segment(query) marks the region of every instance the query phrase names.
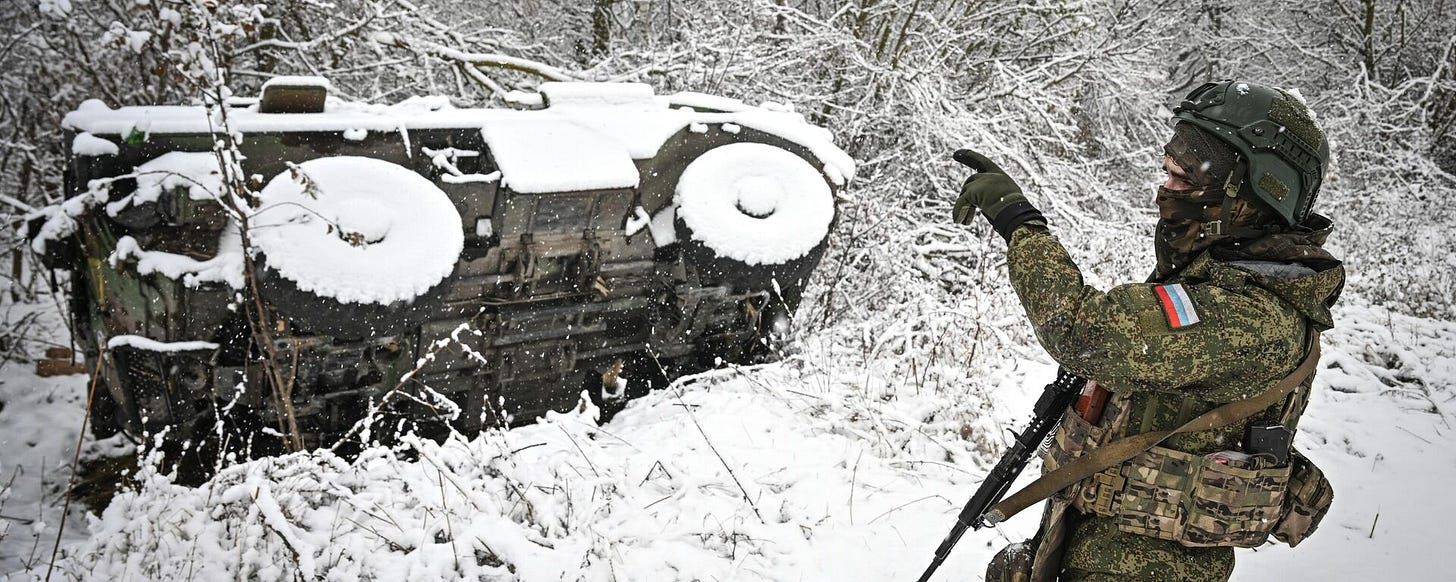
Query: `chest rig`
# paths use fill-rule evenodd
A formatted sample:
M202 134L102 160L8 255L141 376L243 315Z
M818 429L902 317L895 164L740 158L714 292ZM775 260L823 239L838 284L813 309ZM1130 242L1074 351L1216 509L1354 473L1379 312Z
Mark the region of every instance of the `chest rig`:
M1104 468L1055 494L1082 512L1116 519L1120 530L1197 547L1221 546L1254 547L1264 544L1271 535L1294 546L1312 532L1328 507L1333 495L1328 483L1316 467L1295 450L1282 464L1267 456L1231 450L1196 454L1158 445L1142 451L1127 460ZM1134 411L1135 401L1125 393L1113 393L1100 422L1093 424L1070 409L1055 434L1044 458L1043 474L1048 474L1093 451L1128 435L1132 418L1149 414L1150 410ZM1313 375L1304 378L1277 407L1277 412L1262 412L1284 426L1294 428L1308 401ZM1153 399L1142 404L1149 409L1159 404Z

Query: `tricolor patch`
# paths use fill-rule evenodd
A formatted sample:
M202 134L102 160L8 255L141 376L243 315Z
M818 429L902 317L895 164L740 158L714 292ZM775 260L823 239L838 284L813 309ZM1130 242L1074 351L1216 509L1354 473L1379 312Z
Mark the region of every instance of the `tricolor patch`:
M1154 290L1168 319L1170 325L1174 330L1198 323L1200 319L1190 296L1181 284L1155 286Z

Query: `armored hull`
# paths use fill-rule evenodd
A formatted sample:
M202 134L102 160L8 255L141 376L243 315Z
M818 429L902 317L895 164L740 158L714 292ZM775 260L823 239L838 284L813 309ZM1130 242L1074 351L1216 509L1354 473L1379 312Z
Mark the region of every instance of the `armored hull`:
M65 119L73 154L66 172L67 200L32 223L33 246L51 268L71 271L74 337L92 367L100 361L100 395L92 406L99 433L168 431L176 440L213 429L213 419L227 415L269 434L281 409L261 363L268 356L280 365L304 445L330 445L396 392L389 417L468 432L522 422L576 405L584 389L608 409L684 373L761 354L769 331L788 322L835 219L835 194L854 171L847 156L797 114L692 93L661 98L640 84L548 84L521 109L456 109L441 99L417 99L385 107L322 99L327 83L305 79L271 85L279 92L215 107L108 107L90 101ZM270 351L249 330L248 288L267 306ZM226 132L237 148L221 152L218 136Z

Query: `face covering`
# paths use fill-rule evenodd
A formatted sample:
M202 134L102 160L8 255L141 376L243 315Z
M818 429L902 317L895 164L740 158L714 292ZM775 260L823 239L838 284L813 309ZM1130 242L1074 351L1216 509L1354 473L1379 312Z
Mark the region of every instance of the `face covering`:
M1238 154L1233 148L1207 131L1188 123L1180 123L1174 127L1174 134L1163 151L1186 175L1191 187L1184 190L1173 190L1159 186L1155 200L1160 216L1154 242L1157 266L1153 277L1160 279L1175 275L1206 249L1225 243L1237 244L1243 238L1263 234L1248 228L1269 225L1271 220L1255 206L1239 198L1231 199L1227 224L1220 224L1222 234L1213 234L1209 227L1224 218L1222 213L1225 200L1223 185L1237 164Z
M1199 253L1213 244L1218 237L1207 236L1203 234L1204 223L1213 220L1217 220L1222 200L1222 191L1216 191L1211 196L1207 187L1184 190L1173 190L1160 186L1155 199L1160 217L1157 225L1154 243L1157 266L1154 277L1160 279L1175 274L1188 264Z
M1237 249L1240 245L1278 230L1274 216L1242 198L1228 199L1229 213L1227 223L1221 224L1220 234L1214 234L1210 227L1223 218L1223 207L1226 197L1221 187L1201 187L1185 190L1174 190L1159 186L1155 200L1159 210L1160 219L1157 225L1154 243L1157 265L1153 278L1160 280L1176 274L1206 249L1217 246Z

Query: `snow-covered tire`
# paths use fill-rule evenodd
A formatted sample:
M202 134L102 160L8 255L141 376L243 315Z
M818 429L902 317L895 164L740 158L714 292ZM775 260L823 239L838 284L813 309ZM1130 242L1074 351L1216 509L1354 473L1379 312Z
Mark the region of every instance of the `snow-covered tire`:
M762 143L734 143L708 150L688 165L675 187L676 230L687 263L695 269L704 284L724 284L741 291L800 289L822 256L836 212L834 196L823 174L805 159L784 149Z
M295 333L310 333L348 339L356 339L392 335L423 323L438 306L444 294L444 285L435 286L411 301L401 301L388 304L362 303L345 303L304 290L264 262L259 262L259 285L264 297L275 312L296 328Z
M444 282L453 271L464 245L462 221L449 197L431 181L403 166L372 158L339 156L306 161L274 177L260 192L261 207L250 218L250 239L260 258L259 283L265 298L283 318L311 333L351 338L386 335L423 323L444 295Z

